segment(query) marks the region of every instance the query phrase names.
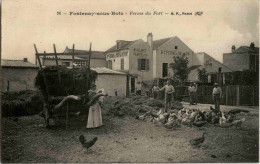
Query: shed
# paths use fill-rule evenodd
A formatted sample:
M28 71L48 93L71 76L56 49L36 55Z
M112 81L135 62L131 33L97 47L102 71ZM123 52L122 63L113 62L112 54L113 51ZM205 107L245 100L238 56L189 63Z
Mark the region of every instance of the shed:
M1 78L2 82L1 91L13 91L30 90L34 90L35 88L34 84L34 80L37 74L38 70L38 66L35 65L27 61L27 58L24 58L24 60L10 60L2 59L1 62L1 68L2 68L1 72L2 76Z
M91 70L93 70L97 72L98 74L98 76L95 83L97 87L97 89L99 89L103 88L108 95L111 96L124 96L128 95L129 91L129 82L128 78L129 74L118 71L117 71L103 67L101 68L91 68Z

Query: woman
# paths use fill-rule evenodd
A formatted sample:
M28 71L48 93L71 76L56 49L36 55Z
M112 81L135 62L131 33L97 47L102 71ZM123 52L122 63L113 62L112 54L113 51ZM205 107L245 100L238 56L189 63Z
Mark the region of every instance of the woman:
M87 128L96 128L102 125L103 125L102 122L101 105L102 102L100 101L103 97L99 97L99 99L98 99L92 103L92 104L89 109L89 113L88 117ZM90 95L91 99L92 98L97 94L96 89L96 85L94 85L91 87L92 89L88 91ZM101 92L104 92L104 90L101 90Z

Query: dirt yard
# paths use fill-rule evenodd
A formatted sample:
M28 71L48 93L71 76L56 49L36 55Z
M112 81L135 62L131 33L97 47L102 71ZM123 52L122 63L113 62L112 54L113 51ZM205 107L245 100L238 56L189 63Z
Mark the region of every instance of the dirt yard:
M76 117L70 117L68 124L70 125L66 131L65 126L65 119L59 119L54 127L50 129L46 129L42 126L44 121L39 115L31 116L19 117L17 121L12 118L2 118L2 162L103 162L258 162L259 142L259 136L258 132L259 126L259 111L258 107L243 107L243 109L248 109L251 113L243 113L237 114L237 118L245 117L246 121L243 123L241 128L232 127L228 128L217 127L211 124L207 124L200 128L183 126L177 130L168 130L160 125L155 125L147 120L143 121L137 120L134 117L126 116L122 118L114 117L104 117L103 121L104 125L97 129L89 130L85 128L86 122L82 116ZM96 144L88 151L82 147L78 139L82 133L88 140L96 136L98 137ZM188 140L201 136L204 131L206 139L200 148L192 148ZM208 109L209 105L200 104L192 108L201 108ZM222 110L227 110L240 107L221 106ZM183 107L189 107L185 102Z

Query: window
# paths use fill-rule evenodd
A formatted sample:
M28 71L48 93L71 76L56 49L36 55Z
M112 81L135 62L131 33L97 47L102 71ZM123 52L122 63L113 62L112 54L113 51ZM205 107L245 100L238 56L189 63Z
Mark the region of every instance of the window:
M75 61L76 65L79 67L86 66L87 65L87 61Z
M108 60L107 63L107 68L112 69L112 60Z
M149 69L149 59L138 59L138 70L144 70L148 71Z
M62 62L62 66L70 67L68 66L70 66L70 62Z
M175 49L178 49L178 46L175 46Z
M121 70L124 70L124 58L122 58L121 61Z

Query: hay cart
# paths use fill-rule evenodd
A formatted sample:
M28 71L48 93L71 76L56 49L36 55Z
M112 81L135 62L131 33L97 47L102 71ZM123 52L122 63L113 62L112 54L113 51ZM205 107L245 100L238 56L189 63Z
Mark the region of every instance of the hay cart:
M54 49L54 53L38 53L37 49L34 43L35 53L40 69L37 74L35 84L41 91L44 97L44 101L43 112L45 120L45 126L49 128L49 120L52 116L52 113L66 102L67 103L66 120L66 128L67 130L68 114L68 100L72 99L77 100L83 98L84 100L83 104L87 104L89 101L88 95L88 91L90 88L91 84L95 83L96 78L98 74L90 69L91 43L90 46L90 51L85 55L88 55L88 62L87 66L79 68L75 68L74 64L72 68L70 69L63 66L58 65L58 55L65 55L62 53L56 53L56 49L55 44L53 45ZM43 67L41 63L40 56L45 57L49 55L55 55L56 66ZM74 61L74 56L79 55L76 53L74 53L74 43L73 45L73 49L72 53L68 53L72 58L72 64ZM53 105L53 101L59 101L58 105Z

